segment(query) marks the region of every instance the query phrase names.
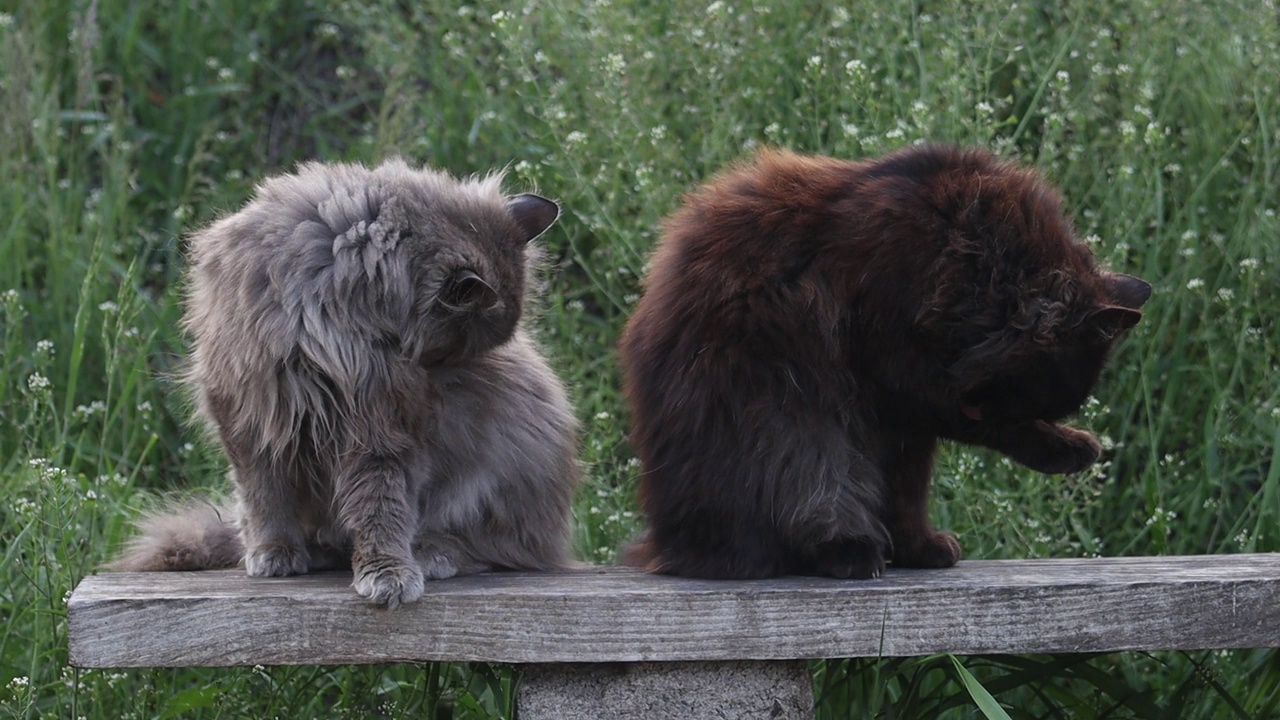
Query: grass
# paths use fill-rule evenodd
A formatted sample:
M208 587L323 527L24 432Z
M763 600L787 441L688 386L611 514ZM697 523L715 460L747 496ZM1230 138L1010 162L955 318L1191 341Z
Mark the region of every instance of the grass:
M1280 550L1280 336L1275 308L1280 306L1280 19L1272 2L1236 0L1206 8L1193 2L1022 2L1011 8L947 0L840 7L778 2L537 1L487 4L217 0L151 4L130 0L0 1L0 486L8 500L0 511L0 714L12 717L511 717L511 671L482 665L78 672L66 667L65 596L124 538L126 518L162 493L219 487L225 463L186 423L188 407L169 379L185 345L178 328L182 234L241 203L257 180L306 158L377 160L394 152L462 174L507 166L512 189L534 187L561 200L567 212L547 240L554 264L537 326L584 420L587 479L575 502L575 548L581 558L607 563L639 525L633 498L636 473L612 355L617 333L635 300L658 223L687 188L764 143L855 158L925 139L975 144L1036 165L1063 189L1080 230L1107 263L1152 281L1157 291L1080 420L1105 438L1107 454L1092 471L1064 478L1036 475L990 453L950 447L937 472L936 520L958 533L969 557L1086 556ZM1280 656L1272 650L964 659L961 674L949 657L814 663L821 717L961 718L979 714L977 682L1014 718L1270 718L1280 715Z

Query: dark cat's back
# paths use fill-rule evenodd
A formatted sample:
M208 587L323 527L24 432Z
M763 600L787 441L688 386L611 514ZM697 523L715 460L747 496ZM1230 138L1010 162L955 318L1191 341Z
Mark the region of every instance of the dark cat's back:
M1057 193L1034 172L998 161L984 152L926 145L863 163L767 150L692 193L664 226L642 297L620 343L626 394L633 415L631 438L643 466L640 493L651 531L630 552L630 561L653 570L708 577L752 577L791 573L865 577L878 573L887 557L900 565L945 566L960 557L954 540L929 528L924 503L936 440L941 436L995 447L1034 467L1055 473L1078 468L1096 458L1097 446L1086 433L1051 424L1083 403L1115 335L1133 323L1149 288L1138 280L1100 270L1073 234ZM1040 392L1030 374L1043 370L1050 391ZM1018 407L1003 389L1031 398Z

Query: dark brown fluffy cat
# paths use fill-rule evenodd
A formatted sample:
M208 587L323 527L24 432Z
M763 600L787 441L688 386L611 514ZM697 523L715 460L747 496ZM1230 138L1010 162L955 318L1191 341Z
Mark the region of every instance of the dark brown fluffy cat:
M1085 402L1117 337L1138 321L1151 287L1140 279L1099 268L1088 248L1076 239L1058 194L1034 172L995 159L983 151L921 145L864 163L767 151L695 192L667 223L646 282L646 291L627 327L620 347L633 423L631 439L643 465L640 496L651 530L628 553L630 562L656 572L699 577L749 578L793 574L867 578L879 575L887 560L901 567L951 567L961 555L956 539L929 526L926 501L937 440L947 438L993 448L1046 474L1076 472L1096 461L1100 445L1090 433L1055 423Z

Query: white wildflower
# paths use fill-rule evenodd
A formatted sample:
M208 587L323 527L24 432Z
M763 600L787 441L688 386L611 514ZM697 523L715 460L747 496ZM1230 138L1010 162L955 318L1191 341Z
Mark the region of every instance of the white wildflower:
M603 66L605 71L614 75L621 75L626 71L627 65L624 57L619 53L610 53L604 59Z
M99 414L105 414L106 410L106 405L104 401L96 400L86 405L82 404L77 406L74 411L74 415L81 419L87 418Z
M1144 130L1143 139L1144 144L1149 145L1154 145L1160 142L1163 137L1169 134L1168 130L1153 122L1149 122Z

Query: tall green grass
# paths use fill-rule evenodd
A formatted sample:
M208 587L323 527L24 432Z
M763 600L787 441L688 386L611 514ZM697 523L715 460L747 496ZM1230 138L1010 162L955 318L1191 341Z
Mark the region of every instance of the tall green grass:
M1157 291L1080 420L1103 436L1108 451L1094 470L1065 478L1036 475L990 453L950 447L937 472L936 520L957 532L970 558L1276 551L1280 545L1280 331L1280 218L1280 16L1270 2L1039 1L1000 7L950 0L834 6L780 2L541 1L463 5L440 2L13 0L0 3L0 488L0 712L12 717L509 717L513 677L505 667L453 666L76 672L66 666L65 597L124 538L126 518L162 492L218 487L225 463L186 423L189 408L170 380L185 343L178 330L182 234L241 203L257 180L306 158L366 160L399 154L463 174L507 166L512 188L536 187L563 202L565 218L547 238L554 266L536 324L580 411L587 479L575 502L575 547L581 558L607 563L639 525L633 498L636 473L612 354L617 332L635 301L660 218L675 208L682 192L762 144L860 158L924 139L980 145L1039 167L1062 188L1080 230L1107 263L1151 280ZM1270 718L1280 715L1280 656L1270 650L965 659L964 666L1014 718ZM822 717L971 717L980 712L964 676L948 658L815 662L815 683Z

